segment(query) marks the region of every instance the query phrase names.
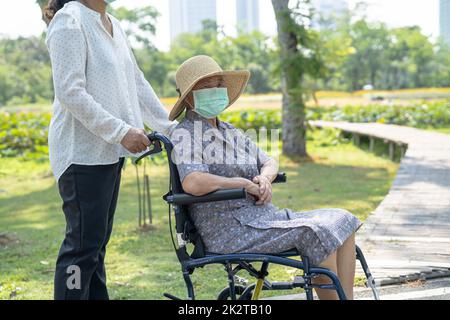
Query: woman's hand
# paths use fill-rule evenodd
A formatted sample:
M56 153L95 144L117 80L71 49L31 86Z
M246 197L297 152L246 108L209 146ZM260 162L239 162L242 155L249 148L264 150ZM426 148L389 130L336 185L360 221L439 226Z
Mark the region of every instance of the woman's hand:
M259 200L260 196L260 189L259 185L249 180L245 179L246 181L245 187L244 187L246 192L255 197Z
M121 143L127 150L133 153L138 153L146 150L148 146L152 145L151 144L150 140L148 138L144 129L136 128L131 128L126 134L122 140Z
M263 175L258 175L253 178L253 183L257 185L259 190L258 189L259 193L258 198L260 199L255 203L258 205L264 205L270 203L272 198L272 185L270 179Z

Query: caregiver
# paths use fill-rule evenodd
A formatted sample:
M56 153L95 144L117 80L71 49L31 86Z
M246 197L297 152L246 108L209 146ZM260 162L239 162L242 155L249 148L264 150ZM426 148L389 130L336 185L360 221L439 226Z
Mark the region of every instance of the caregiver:
M108 299L104 261L106 246L110 237L120 184L121 170L126 156L137 156L147 150L151 143L145 134L143 123L155 130L168 134L176 123L168 121L168 115L138 66L129 44L118 20L106 13L106 6L113 0L50 0L44 11L44 18L49 22L46 42L51 58L55 97L49 131L49 151L50 163L59 188L59 192L63 202L62 208L66 219L66 233L57 258L54 285L54 299Z

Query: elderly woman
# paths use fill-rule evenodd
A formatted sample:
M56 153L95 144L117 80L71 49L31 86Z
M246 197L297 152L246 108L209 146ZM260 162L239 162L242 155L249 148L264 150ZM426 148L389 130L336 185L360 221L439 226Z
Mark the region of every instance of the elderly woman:
M212 58L205 56L196 56L184 62L176 72L176 83L180 97L170 114L169 119L174 120L186 109L184 118L170 135L175 147L173 157L177 166L184 191L197 196L206 194L220 189L237 188L246 188L247 199L195 204L190 207L191 216L205 244L207 251L218 253L278 253L296 248L302 254L308 256L313 264L331 269L338 275L348 299L353 299L353 291L355 267L355 233L362 224L358 219L346 210L336 208L307 211L295 211L288 209L279 209L271 203L272 195L272 183L278 171L278 164L254 144L251 139L228 123L219 120L217 116L237 99L244 90L250 76L249 71L223 71ZM338 299L336 294L333 290L318 289L317 293L320 299ZM330 279L319 277L314 279L314 283L321 284L328 283Z

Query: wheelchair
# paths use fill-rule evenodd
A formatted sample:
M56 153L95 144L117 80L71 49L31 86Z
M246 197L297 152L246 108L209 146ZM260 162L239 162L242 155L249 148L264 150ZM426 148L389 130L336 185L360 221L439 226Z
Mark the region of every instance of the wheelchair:
M218 254L206 251L202 240L189 215L188 207L190 204L228 200L232 200L245 198L246 194L244 189L236 189L220 190L201 196L193 196L183 191L177 168L171 157L173 145L167 137L157 132L153 132L147 135L152 144L149 150L134 161L135 165L145 157L160 153L165 149L167 156L170 174L169 192L162 197L169 204L169 224L173 247L180 263L182 273L187 289L188 299L195 300L195 294L191 276L195 269L214 264L219 264L223 265L228 277L228 287L224 288L218 295L217 300L258 300L262 290L288 290L296 288L303 288L307 300L314 300L313 288L335 290L340 300L346 300L345 293L336 274L328 269L316 266L310 264L308 257L295 250L274 254L248 253ZM296 276L292 282L271 282L267 280L269 264L280 265L297 269L302 271L302 275ZM376 285L365 258L360 248L356 246L356 258L360 263L366 278L366 286L371 288L375 300L380 300ZM312 280L319 275L324 275L331 280L332 284L314 284ZM256 279L255 283L249 284L247 280L236 274L243 270ZM287 181L285 173L279 173L273 183L283 183ZM176 241L173 233L172 218L172 205L175 223ZM164 293L165 297L174 300L183 300L168 293ZM193 244L193 249L189 254L187 244ZM255 267L251 264L260 263L260 269ZM300 257L300 260L292 259L292 257Z

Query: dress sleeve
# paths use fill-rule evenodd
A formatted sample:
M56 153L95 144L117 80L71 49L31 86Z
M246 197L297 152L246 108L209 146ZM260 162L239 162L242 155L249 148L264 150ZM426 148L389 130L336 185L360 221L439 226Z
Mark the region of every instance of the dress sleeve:
M253 139L248 138L250 148L255 148L257 156L257 163L258 171L262 171L261 170L265 163L272 159L271 158L264 150L263 150L255 144L252 140Z
M52 66L55 96L59 101L61 105L65 108L92 133L102 138L109 143L114 144L119 144L131 126L124 121L115 117L103 108L86 90L86 73L85 73L87 53L87 47L83 32L79 23L75 17L67 13L61 13L54 17L49 27L46 42L50 55Z
M155 93L152 87L145 78L143 73L139 67L129 42L127 41L130 54L134 67L135 78L140 110L142 115L143 121L147 126L153 130L160 132L168 136L178 123L177 121L169 121L169 117L168 113Z
M264 150L257 146L257 145L252 139L250 136L243 132L243 130L239 129L228 123L226 123L227 128L231 129L235 131L238 137L243 138L245 141L245 150L251 155L253 155L251 159L256 159L256 163L259 171L260 171L264 164L268 161L272 159Z
M170 138L174 146L171 156L173 161L177 166L180 179L182 183L186 176L194 172L209 172L209 165L203 162L203 150L202 143L195 143L191 132L183 128L175 128L172 132Z

